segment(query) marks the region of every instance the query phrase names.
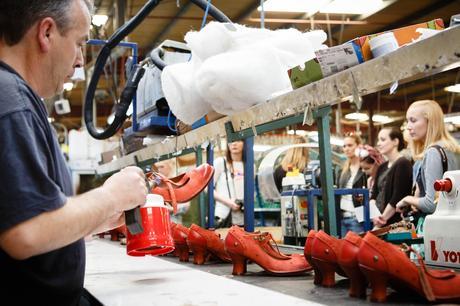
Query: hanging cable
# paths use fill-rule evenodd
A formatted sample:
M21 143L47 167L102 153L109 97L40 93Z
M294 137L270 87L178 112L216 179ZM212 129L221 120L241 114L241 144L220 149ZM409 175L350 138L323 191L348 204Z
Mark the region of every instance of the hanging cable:
M260 14L260 21L261 25L260 25L263 30L265 27L264 19L265 19L264 1L265 0L260 0L260 9L261 7Z
M208 0L207 3L207 4L203 18L201 26L201 29L205 26L207 17L208 15L209 9L211 2L211 0Z

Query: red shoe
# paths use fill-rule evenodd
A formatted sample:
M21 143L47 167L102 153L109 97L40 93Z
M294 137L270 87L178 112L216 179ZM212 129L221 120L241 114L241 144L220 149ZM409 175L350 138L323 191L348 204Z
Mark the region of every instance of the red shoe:
M290 255L281 253L276 246L276 250L270 242L274 240L270 233L266 232L262 233L249 233L237 226L232 226L228 232L225 241L225 249L232 259L233 265L232 275L242 275L246 273L247 269L247 261L248 259L262 267L266 271L272 274L279 275L284 275L299 274L305 272L311 271L312 267L308 264L305 258L302 254L294 254Z
M338 264L338 257L342 243L342 240L336 238L328 235L324 231L320 230L315 234L315 238L312 243L311 256L313 261L319 270L321 277L321 285L327 287L331 287L335 285L335 274L336 272L341 275L346 277L346 275L343 271Z
M338 263L341 268L350 279L349 296L354 297L366 297L367 280L365 276L359 268L358 256L359 248L362 242L362 238L357 234L349 230L348 232L342 241L342 246L338 258Z
M183 262L188 262L189 260L189 248L187 244L187 240L186 240L189 232L188 228L180 224L178 224L172 223L171 227L172 231L172 236L174 241L175 247L175 252L176 256L178 256L180 261Z
M189 247L192 251L194 256L194 264L201 265L205 263L208 252L212 253L214 255L221 260L227 262L231 262L231 258L226 252L224 246L224 241L221 239L219 234L215 233L215 231L205 229L193 223L190 228L189 233L187 239L187 243Z
M177 213L177 203L187 202L197 195L205 188L212 177L214 172L214 167L206 163L186 173L183 173L176 177L169 179L158 173L153 172L147 175L147 179L154 181L155 185L151 188L151 192L162 196L165 202L171 203L173 207L173 212Z
M399 289L404 288L406 293L408 288L431 302L443 302L460 303L460 275L451 270L431 270L427 269L422 258L412 248L405 246L405 250L399 247L378 238L371 233L367 233L363 239L359 249L358 258L360 268L364 273L370 282L372 290L371 297L371 301L384 302L387 296L386 289L389 282ZM408 250L417 254L419 266L415 265L404 252Z
M310 230L307 236L306 241L304 248L304 255L308 263L313 267L314 273L314 284L319 286L322 282L322 277L321 272L315 261L313 260L311 255L313 242L315 238L316 232L315 230Z

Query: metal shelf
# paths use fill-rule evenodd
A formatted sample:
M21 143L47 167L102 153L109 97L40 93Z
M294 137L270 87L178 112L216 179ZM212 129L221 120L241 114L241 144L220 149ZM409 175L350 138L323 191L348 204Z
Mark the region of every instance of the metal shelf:
M460 27L456 26L443 31L427 39L402 47L388 55L371 60L308 85L234 115L225 117L182 135L168 139L168 141L155 144L111 162L100 166L96 169L97 175L107 175L127 166L145 163L181 155L184 150L189 150L209 141L216 141L217 137L228 136L235 138L245 138L274 128L304 121L304 112L308 112L323 106L330 106L341 102L353 95L366 95L389 87L397 80L400 84L458 67L460 63ZM226 122L231 122L233 135L228 135L230 131L225 127Z

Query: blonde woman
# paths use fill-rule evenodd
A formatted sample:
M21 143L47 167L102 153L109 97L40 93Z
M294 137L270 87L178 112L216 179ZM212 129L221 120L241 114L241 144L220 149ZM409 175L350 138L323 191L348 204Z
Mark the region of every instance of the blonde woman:
M282 180L286 175L288 171L288 167L297 168L301 173L307 167L309 160L309 151L307 147L296 147L288 150L282 160L280 165L276 168L274 174L274 178L276 186L281 193L282 189ZM292 144L302 144L307 143L306 139L301 136L297 136Z
M360 166L360 158L355 153L359 146L362 142L360 137L356 134L348 134L344 139L343 151L347 158L339 178L338 187L350 189L353 188L367 188L367 179L366 175L362 170ZM341 223L339 225L341 229L341 234L343 238L349 230L358 233L364 231L363 223L358 222L355 213L355 207L361 206L362 204L359 197L352 197L352 195L344 195L340 197L340 205L337 205L336 212L338 216L341 215Z
M419 216L433 213L436 208L434 184L435 180L442 178L444 172L443 165L443 156L446 156L447 160L446 167L448 171L459 169L460 163L460 147L457 142L450 134L447 130L444 124L444 115L442 109L436 101L428 100L422 100L412 103L406 113L407 123L407 127L410 137L410 146L415 160L421 160L421 164L415 178L416 186L416 190L414 195L404 197L396 206L398 212L402 212L407 207L411 207L413 211L418 211Z

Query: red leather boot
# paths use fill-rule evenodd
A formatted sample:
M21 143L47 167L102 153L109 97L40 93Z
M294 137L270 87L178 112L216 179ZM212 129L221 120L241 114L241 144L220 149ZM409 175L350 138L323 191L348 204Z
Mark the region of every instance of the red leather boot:
M168 179L159 173L153 172L147 174L147 178L155 183L155 185L151 190L152 193L161 195L165 202L172 204L174 213L177 213L177 203L181 203L189 201L201 192L205 188L212 177L214 172L214 167L206 163L186 173L183 173L176 177Z
M362 242L362 238L354 232L349 231L346 235L342 241L342 244L338 258L338 263L341 268L350 279L349 296L354 297L366 297L367 281L365 275L361 271L359 267L358 256L359 248Z
M311 255L313 242L315 238L316 232L315 230L310 230L307 236L306 241L304 248L304 255L308 263L313 267L314 273L314 284L319 286L322 282L322 277L321 272L315 261L313 260Z
M290 255L282 253L270 243L273 239L270 233L266 232L262 233L248 233L236 225L230 228L225 240L225 249L232 259L233 265L232 275L242 275L246 273L247 269L247 261L248 259L262 267L266 271L272 274L279 275L285 275L298 274L312 270L312 268L307 262L305 258L302 254L294 254Z
M189 248L187 244L187 239L186 241L189 231L189 229L181 224L177 224L173 223L174 225L171 226L172 232L172 236L174 241L175 247L175 253L180 258L178 259L182 262L188 262L189 260Z
M313 240L311 253L312 259L315 264L319 270L321 275L321 285L327 287L331 287L335 285L335 272L341 275L346 277L346 275L343 271L338 264L338 257L342 243L342 241L325 233L324 231L320 230L315 235L315 239Z
M389 282L399 289L409 290L415 292L426 299L431 302L443 302L460 303L460 275L452 270L431 270L426 267L422 258L411 248L406 246L400 247L384 241L378 238L371 233L367 233L363 239L359 249L358 258L360 268L364 273L370 282L372 290L371 297L371 301L384 302L387 297L387 286ZM410 260L406 254L406 251L414 252L418 257L418 266Z
M190 249L192 250L194 258L194 264L201 265L205 263L208 252L211 253L221 260L230 263L231 259L225 250L224 242L216 232L212 230L208 230L201 227L195 224L192 224L187 238L187 242Z

